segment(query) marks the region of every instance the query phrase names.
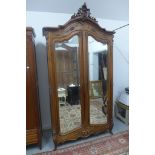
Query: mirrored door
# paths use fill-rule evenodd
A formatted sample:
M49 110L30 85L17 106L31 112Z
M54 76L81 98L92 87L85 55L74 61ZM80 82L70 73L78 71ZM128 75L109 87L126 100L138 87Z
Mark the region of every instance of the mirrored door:
M65 134L70 132L76 129L81 127L81 111L80 90L80 70L79 63L80 65L79 58L79 39L78 35L76 35L71 38L62 42L56 42L55 45L56 64L57 84L57 89L58 99L60 128L60 132L61 134Z
M89 93L90 117L89 115L90 124L106 124L107 122L107 81L108 77L107 70L108 66L107 65L107 58L108 48L107 43L102 43L96 40L91 36L88 36L88 50L89 74Z

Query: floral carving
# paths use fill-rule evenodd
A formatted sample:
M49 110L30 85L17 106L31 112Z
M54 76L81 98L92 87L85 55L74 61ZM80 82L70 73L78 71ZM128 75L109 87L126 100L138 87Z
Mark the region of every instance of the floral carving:
M91 134L91 129L89 128L87 128L82 131L82 136L87 136Z
M97 20L93 17L90 16L91 12L90 14L90 9L87 8L86 3L84 3L82 7L77 10L79 11L75 14L74 12L74 15L70 18L73 19L80 18L80 17L84 19L86 18L89 19L94 22L97 23Z

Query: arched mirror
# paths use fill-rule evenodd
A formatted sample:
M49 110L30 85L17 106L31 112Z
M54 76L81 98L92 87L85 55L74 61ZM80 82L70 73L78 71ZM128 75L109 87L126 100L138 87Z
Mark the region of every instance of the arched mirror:
M107 64L107 56L108 48L107 43L102 43L96 40L91 36L88 36L88 43L89 65L89 91L90 115L90 124L106 124L107 122L107 113L106 109L107 105Z
M79 63L79 39L77 35L76 35L71 38L62 42L56 42L55 44L56 60L56 64L57 84L57 89L59 109L60 132L62 134L64 134L76 129L77 128L81 127L81 106L79 94L80 88L80 70Z

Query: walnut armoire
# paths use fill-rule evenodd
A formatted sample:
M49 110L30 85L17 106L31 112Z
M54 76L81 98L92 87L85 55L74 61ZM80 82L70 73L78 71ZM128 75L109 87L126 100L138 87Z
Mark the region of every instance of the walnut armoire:
M48 57L48 65L49 83L51 110L52 130L54 143L57 145L66 141L78 139L80 137L86 137L90 135L107 131L111 132L113 125L113 36L114 32L100 27L96 19L90 15L90 11L85 4L80 8L76 14L72 15L70 20L66 24L55 27L43 27L43 34L46 38Z

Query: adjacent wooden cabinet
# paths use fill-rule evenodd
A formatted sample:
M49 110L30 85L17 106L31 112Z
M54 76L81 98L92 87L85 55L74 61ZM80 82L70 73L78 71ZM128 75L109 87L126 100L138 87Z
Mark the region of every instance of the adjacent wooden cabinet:
M95 18L90 16L90 11L85 4L71 18L67 23L58 27L43 27L43 35L46 37L48 54L48 66L49 82L51 105L52 119L52 127L53 137L55 144L63 143L64 141L75 140L80 137L86 137L92 134L108 131L111 132L113 125L113 37L114 31L108 31L100 27Z
M35 45L34 40L35 34L32 28L31 27L27 27L26 30L26 143L27 145L32 144L39 144L41 149L41 129L40 112L39 103L38 86L37 75L36 60L35 49Z

